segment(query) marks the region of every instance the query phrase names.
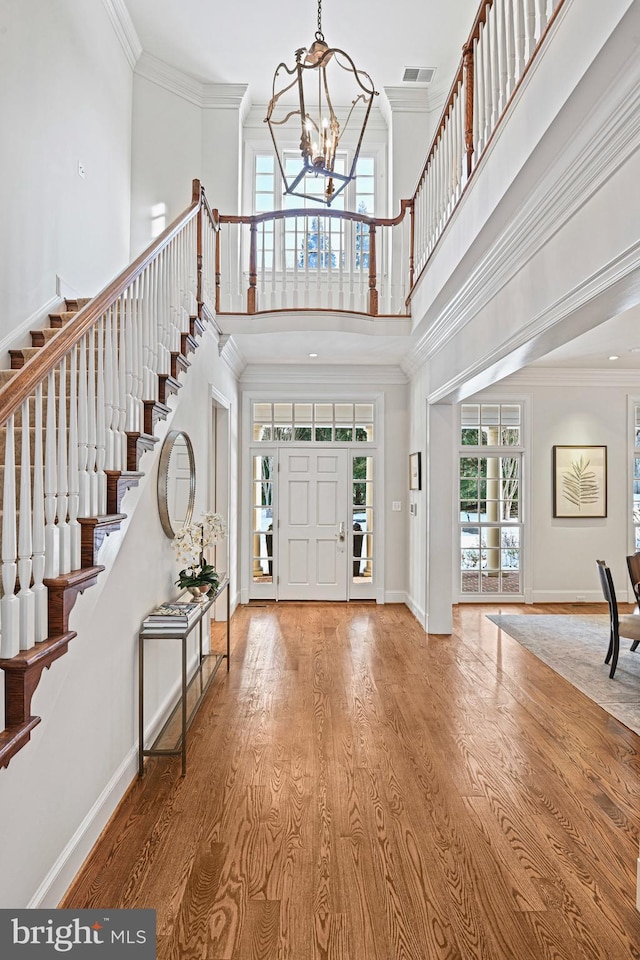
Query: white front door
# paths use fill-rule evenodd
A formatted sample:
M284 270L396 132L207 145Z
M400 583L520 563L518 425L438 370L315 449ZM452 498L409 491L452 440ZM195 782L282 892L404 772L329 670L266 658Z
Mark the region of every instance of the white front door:
M347 599L348 529L348 451L343 449L298 447L281 450L279 481L280 499L278 541L279 571L278 600L325 600L338 601Z

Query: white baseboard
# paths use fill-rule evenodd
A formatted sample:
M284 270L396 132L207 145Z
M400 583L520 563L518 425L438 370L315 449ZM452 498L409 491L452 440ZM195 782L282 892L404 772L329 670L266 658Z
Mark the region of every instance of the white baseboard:
M136 746L131 748L124 760L83 820L71 839L44 878L36 892L27 905L27 908L56 908L76 876L137 773L138 751Z
M29 902L26 908L56 908L71 885L107 824L138 773L138 743L130 748L119 767L101 793L45 877ZM145 736L145 743L154 741L174 706L182 684L178 681L167 694L147 728Z
M640 910L640 856L637 860L637 875L636 898L636 907L639 912Z
M406 591L385 591L384 596L384 604L390 604L399 603L408 605Z
M532 600L533 603L563 603L568 604L591 603L604 603L605 601L601 590L567 591L539 590L541 591L533 591ZM623 596L619 598L623 600Z
M414 602L413 598L407 595L405 601L406 605L414 617L425 631L427 631L428 618L426 612L419 605Z

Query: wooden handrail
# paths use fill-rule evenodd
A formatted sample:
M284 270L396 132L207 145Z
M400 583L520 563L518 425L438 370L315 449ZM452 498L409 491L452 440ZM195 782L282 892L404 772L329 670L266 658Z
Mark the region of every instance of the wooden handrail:
M46 350L40 351L28 360L12 380L0 389L0 425L4 425L12 414L16 412L27 398L33 394L36 388L82 338L85 334L158 255L197 214L201 207L204 193L199 180L193 180L193 198L190 206L171 223L139 257L128 266L104 289L76 314L72 322L64 326L48 341Z
M361 222L376 227L393 226L399 224L403 219L413 200L402 200L400 212L395 218L376 218L350 211L326 209L304 208L292 210L278 210L250 215L219 215L219 223L244 224L257 225L264 222L289 218L312 217L327 217L333 219Z

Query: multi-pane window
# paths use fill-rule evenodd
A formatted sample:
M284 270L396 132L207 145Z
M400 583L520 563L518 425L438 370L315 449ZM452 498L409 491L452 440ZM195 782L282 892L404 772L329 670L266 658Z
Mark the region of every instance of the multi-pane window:
M282 195L281 179L275 156L271 155L256 155L254 183L254 211L260 213L281 209L290 210L304 209L311 211L308 215L285 220L283 237L277 240L278 249L274 251L276 235L273 220L260 225L258 233L258 261L262 269L270 270L275 262L276 269L319 269L328 271L350 268L368 270L369 244L368 224L346 222L342 219L312 215L319 206L318 201L290 194ZM357 163L357 177L332 203L331 210L343 210L347 207L372 218L375 212L375 160L371 157L360 157ZM324 196L325 178L309 173L305 175L298 188L302 192L320 199ZM283 159L286 176L291 181L300 168L300 155L286 152ZM336 157L335 170L344 175L347 170L347 155L343 154Z
M518 594L522 592L521 568L522 536L521 482L522 478L522 412L520 404L495 403L480 404L462 404L458 486L460 576L460 594Z
M352 561L352 575L354 583L370 582L373 577L373 540L374 536L373 483L373 456L357 456L353 456L352 472L352 546L353 550Z
M372 442L374 438L374 403L343 402L288 402L254 402L252 406L252 436L254 441L301 442Z
M254 455L253 460L252 501L252 562L254 582L273 582L273 515L274 493L274 456Z

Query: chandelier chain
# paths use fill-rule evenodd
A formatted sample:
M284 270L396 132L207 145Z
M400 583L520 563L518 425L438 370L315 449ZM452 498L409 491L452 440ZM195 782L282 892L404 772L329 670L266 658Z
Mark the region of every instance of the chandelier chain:
M322 0L318 0L317 26L316 39L324 39L324 36L322 32Z

